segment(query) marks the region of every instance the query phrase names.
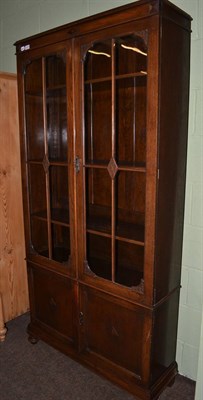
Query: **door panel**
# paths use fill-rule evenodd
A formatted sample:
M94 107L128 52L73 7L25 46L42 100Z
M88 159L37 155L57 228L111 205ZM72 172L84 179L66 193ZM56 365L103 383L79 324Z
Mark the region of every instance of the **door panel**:
M24 87L26 131L27 152L25 156L27 163L27 188L29 195L29 201L27 207L28 233L26 229L30 245L28 252L30 257L41 257L38 261L43 262L43 257L53 263L54 268L57 268L56 262L60 264L59 269L63 268L67 273L76 275L75 267L74 218L74 210L73 203L70 199L73 195L73 176L69 160L73 157L72 152L72 110L69 106L69 97L71 97L71 88L68 88L67 65L67 60L70 55L68 51L69 43L57 50L53 46L43 49L43 56L38 52L35 57L24 63Z
M92 34L89 38L79 39L76 44L76 61L81 60L80 71L75 63L78 84L77 88L83 95L82 103L78 103L77 109L83 108L84 123L79 124L80 118L76 111L76 125L78 129L77 146L77 151L81 156L83 167L77 177L78 191L78 219L84 222L85 236L79 228L78 240L81 245L79 252L80 274L81 278L97 287L105 287L105 279L109 290L111 284L113 290L125 294L127 289L137 292L139 297L143 293L145 274L145 246L147 190L147 159L146 155L147 141L148 55L149 29L136 29L129 25L129 34L123 33L117 29L116 34L112 35L113 29L109 33L97 33L95 40ZM83 193L78 185L82 185Z
M41 269L40 266L34 266L29 263L28 268L30 288L32 320L35 324L48 332L52 336L64 339L70 342L75 342L76 338L74 317L75 313L74 283L69 278L60 276L55 273Z
M132 304L126 303L112 297L96 290L81 287L81 308L83 316L82 326L81 326L83 345L83 352L91 361L97 362L102 361L108 369L112 363L119 367L127 370L134 374L138 379L142 379L142 355L144 351L145 341L143 340L145 333L145 325L146 317L145 312Z
M77 82L75 88L76 151L81 167L76 177L77 197L78 234L79 276L83 282L124 297L153 304L153 281L155 229L155 219L157 176L157 133L158 115L157 108L152 106L157 93L158 81L158 44L159 38L150 20L146 19L89 34L75 39L74 65ZM90 242L97 243L97 254L92 257L94 252L90 247Z

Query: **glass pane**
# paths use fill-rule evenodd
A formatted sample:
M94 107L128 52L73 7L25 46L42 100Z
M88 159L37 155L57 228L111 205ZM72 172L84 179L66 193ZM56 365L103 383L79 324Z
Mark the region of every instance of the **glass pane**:
M111 280L111 239L109 238L104 237L92 234L87 234L87 259L88 265L93 273L94 273L98 276L106 279Z
M86 168L86 198L87 262L92 272L105 279L112 280L112 267L114 270L116 282L126 286L136 286L140 284L143 277L144 260L145 210L145 173L122 170L122 167L146 167L146 107L147 85L147 32L143 31L135 34L98 43L88 50L84 64L84 73L85 85L84 89L85 119L85 156L86 164L91 164L98 168ZM115 206L115 238L111 237L112 231L112 200ZM112 199L112 180L115 180L115 198ZM112 155L112 150L113 138L115 142L115 161ZM115 139L113 136L112 123L115 123ZM113 255L112 239L115 243L115 251ZM114 84L115 83L115 98L112 97ZM112 265L112 255L115 260L115 266ZM102 165L109 166L105 170ZM114 54L110 53L113 47ZM114 61L111 56L116 56ZM115 60L115 68L113 72L114 62Z
M59 87L57 86L65 86L66 84L66 64L65 55L52 55L46 58L46 83L47 89Z
M28 93L34 93L40 95L42 95L42 58L35 60L26 65L25 82L25 92Z
M27 65L25 77L25 103L26 125L28 155L28 160L42 160L44 156L44 137L43 114L42 85L42 64L41 59L34 61Z
M147 32L143 31L136 34L131 35L116 39L116 74L118 75L134 73L140 73L147 74Z
M147 84L146 76L142 77L136 77L119 79L116 83L116 121L117 143L117 161L119 165L129 165L144 166L146 161L146 82Z
M109 41L106 41L94 44L87 52L85 62L85 81L94 79L98 79L106 77L111 77L111 40L107 40Z
M108 171L104 169L93 169L91 168L86 170L86 213L87 229L94 230L102 232L111 232L111 180Z
M126 286L135 286L139 285L143 277L144 257L144 247L135 245L135 244L120 241L116 241L116 282L117 282Z
M51 166L49 170L50 172L50 189L51 211L51 216L52 220L60 221L64 223L69 223L69 208L68 185L68 171L67 167L59 166Z
M68 227L63 226L55 224L52 224L52 259L59 262L64 263L62 262L67 262L70 254L70 232Z
M34 215L32 214L45 218L47 218L47 214L46 193L46 189L45 174L43 166L39 164L31 164L30 167L30 204L31 214Z
M50 161L67 161L67 112L66 107L67 109L66 98L66 93L65 89L57 89L59 90L47 93L47 129L48 151Z
M43 256L48 257L49 256L48 247L48 237L47 222L33 217L32 219L31 217L31 239L34 250L39 254Z
M116 181L116 235L120 237L126 238L137 241L144 242L144 229L145 207L145 174L143 173L121 171L117 174Z
M46 59L46 65L47 87L46 95L47 111L47 129L48 151L50 160L67 161L67 111L66 88L66 66L65 62L62 57L56 56L51 56Z
M101 82L103 83L89 84L85 85L85 128L86 162L92 163L103 163L108 164L111 157L111 126L112 122L111 117L111 82Z

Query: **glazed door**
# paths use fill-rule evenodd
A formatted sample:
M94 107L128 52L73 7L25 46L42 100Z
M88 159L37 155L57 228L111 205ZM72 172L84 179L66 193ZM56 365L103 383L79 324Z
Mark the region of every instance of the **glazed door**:
M26 173L27 199L27 233L29 240L28 257L36 259L41 262L51 261L56 270L62 266L64 270L73 271L72 258L73 252L73 218L70 206L71 186L71 139L68 127L69 104L67 94L67 51L63 48L56 53L53 49L43 51L43 57L39 54L24 63L24 79L25 129L26 133L25 137L26 149L25 159L27 164Z
M127 293L127 289L143 295L144 289L146 254L146 229L148 229L149 221L146 211L147 198L150 186L147 180L147 148L149 144L148 133L148 121L149 71L151 59L149 59L149 44L151 37L147 28L139 28L131 30L133 26L127 26L129 30L118 28L116 34L105 37L98 34L96 38L80 43L80 55L82 68L81 83L83 98L83 125L78 126L78 135L81 131L81 143L77 146L85 148L81 156L83 169L78 175L78 182L82 174L83 184L83 194L79 198L81 209L80 219L84 222L84 236L81 235L84 246L80 258L82 279L97 286L107 286L113 290L122 290ZM152 128L149 136L153 134Z

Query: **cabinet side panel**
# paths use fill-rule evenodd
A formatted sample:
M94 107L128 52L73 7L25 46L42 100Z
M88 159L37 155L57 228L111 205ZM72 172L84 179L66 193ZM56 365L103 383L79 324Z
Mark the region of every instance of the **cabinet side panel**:
M164 19L162 22L160 66L161 73L160 80L160 115L159 138L159 176L157 200L158 208L156 226L156 247L155 270L155 303L180 285L180 275L182 251L183 222L184 216L184 207L186 164L187 142L188 116L189 74L190 50L190 33L172 22Z
M178 315L179 293L179 289L172 294L167 301L163 303L155 310L154 317L154 322L152 342L152 350L151 383L154 383L164 375L165 372L171 368L171 366L175 365L176 346L177 328Z

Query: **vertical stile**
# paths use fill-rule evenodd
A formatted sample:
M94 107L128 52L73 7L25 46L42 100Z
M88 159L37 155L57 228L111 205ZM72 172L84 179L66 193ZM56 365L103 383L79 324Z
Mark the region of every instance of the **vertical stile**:
M133 92L133 96L134 96L133 100L134 104L133 117L133 163L135 163L136 157L136 117L135 119L136 111L136 77L133 78L134 85L133 90L134 88Z
M112 159L114 159L115 161L116 149L115 126L115 41L116 40L112 39L112 46L111 50L112 54ZM112 281L115 282L115 175L112 181L112 222L111 220L112 226Z
M47 118L46 97L46 68L45 70L46 64L45 57L43 57L42 60L42 75L43 95L43 115L44 135L45 154L45 158L47 162L46 179L46 190L47 210L47 214L48 232L48 236L49 254L49 258L52 258L52 248L51 227L51 220L50 199L50 195L49 174L49 168L48 153L47 132Z
M26 178L26 183L28 188L30 188L30 163L27 161L29 160L28 153L28 143L27 134L26 115L26 107L24 103L25 110L24 111L24 118L23 122L25 127L25 133L24 137L25 143L25 160ZM24 93L25 99L24 101L26 102L26 83L25 83L27 78L26 73L27 73L26 66L26 64L23 68L22 90L22 93ZM30 198L29 196L29 201L27 202L28 210L28 216L29 214L28 222L30 235L31 237L31 213Z
M94 149L93 132L93 93L92 82L90 85L90 95L91 113L90 119L91 123L91 128L90 126L91 131L90 135L91 141L91 162L93 162L94 158ZM92 167L91 172L91 202L93 205L94 201L94 170Z
M83 234L85 246L85 260L87 260L87 206L87 170L86 166L87 160L87 154L86 149L87 151L86 132L86 121L85 117L86 113L85 106L85 95L87 88L85 85L86 79L85 66L85 62L87 55L87 49L83 49L82 54L80 54L80 60L82 60L82 69L80 78L81 80L81 84L83 103L83 116L82 125L81 125L83 133L82 140L82 148L83 170L83 185L82 189L84 194L83 205L84 209L83 220L84 231ZM91 133L92 131L92 120L91 122ZM73 88L74 86L74 80L73 82ZM77 111L75 110L75 111L77 115ZM77 140L76 138L76 142L77 144Z

